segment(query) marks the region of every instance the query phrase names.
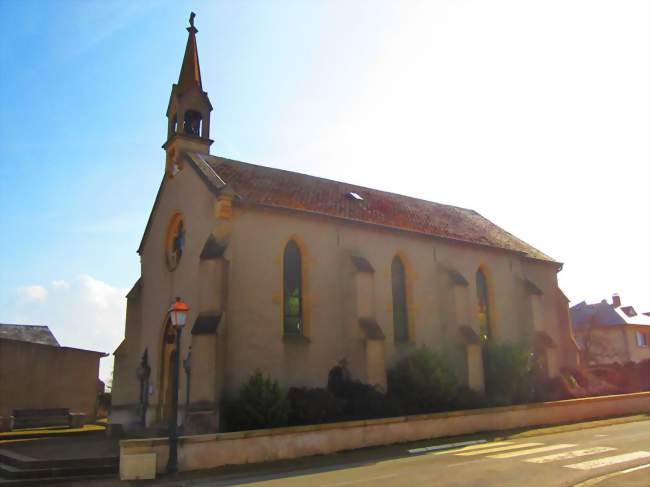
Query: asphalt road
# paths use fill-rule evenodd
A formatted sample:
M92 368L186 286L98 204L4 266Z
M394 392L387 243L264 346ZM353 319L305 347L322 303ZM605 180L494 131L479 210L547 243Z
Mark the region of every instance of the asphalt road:
M261 485L271 487L424 486L523 486L527 487L552 486L598 485L602 487L623 486L650 486L650 419L634 422L558 433L527 436L516 435L508 438L491 436L454 439L448 441L466 443L454 448L441 443L428 442L371 449L268 465L239 467L209 472L188 473L177 479L161 478L152 484L167 487L196 487L242 485Z

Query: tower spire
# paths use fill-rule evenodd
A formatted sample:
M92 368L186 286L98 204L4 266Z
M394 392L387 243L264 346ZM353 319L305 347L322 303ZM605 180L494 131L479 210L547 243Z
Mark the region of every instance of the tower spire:
M196 38L196 34L198 31L194 25L195 12L191 12L189 20L190 26L186 28L189 33L184 56L179 76L178 85L181 90L192 86L196 86L202 90L202 85Z
M194 24L196 14L192 12L189 19L188 38L179 76L178 83L173 85L167 110L168 126L167 140L163 146L167 154L166 170L172 175L177 170L182 169L183 162L182 153L190 151L207 154L212 141L209 137L210 129L210 114L212 107L207 93L203 91L196 38L197 30Z

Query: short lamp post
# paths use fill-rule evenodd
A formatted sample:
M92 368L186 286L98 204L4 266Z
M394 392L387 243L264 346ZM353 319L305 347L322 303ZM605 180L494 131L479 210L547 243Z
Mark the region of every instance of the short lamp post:
M189 309L187 304L177 297L168 312L171 323L176 332L176 343L174 356L172 367L172 393L171 414L169 428L169 457L167 467L167 473L176 473L178 469L178 430L177 421L178 413L179 377L181 341L182 330L186 323Z

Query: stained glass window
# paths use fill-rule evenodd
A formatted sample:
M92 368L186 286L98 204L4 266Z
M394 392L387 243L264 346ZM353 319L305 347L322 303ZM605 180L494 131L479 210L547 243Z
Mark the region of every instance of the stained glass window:
M393 260L391 268L392 284L393 311L394 339L398 341L408 340L408 322L407 305L405 283L405 272L403 264L400 258L397 255Z
M300 251L295 242L290 241L285 248L283 262L284 304L283 302L284 314L284 335L303 335L302 308L302 289L301 258Z

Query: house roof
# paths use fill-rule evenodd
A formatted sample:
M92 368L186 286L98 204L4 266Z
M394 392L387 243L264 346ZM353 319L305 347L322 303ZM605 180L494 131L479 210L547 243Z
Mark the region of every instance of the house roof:
M0 324L0 339L7 339L53 346L59 347L60 345L50 330L48 326L23 325L13 324Z
M433 202L294 172L286 171L199 153L187 153L187 159L198 171L202 178L215 194L226 188L235 193L239 201L243 203L301 211L412 232L442 238L517 252L529 258L560 264L555 260L496 225L473 210ZM345 197L352 192L361 196L361 200Z
M650 317L643 314L636 314L631 306L617 307L603 299L600 303L588 304L584 301L570 308L571 319L574 330L581 330L591 325L596 326L620 326L629 325L650 326Z

